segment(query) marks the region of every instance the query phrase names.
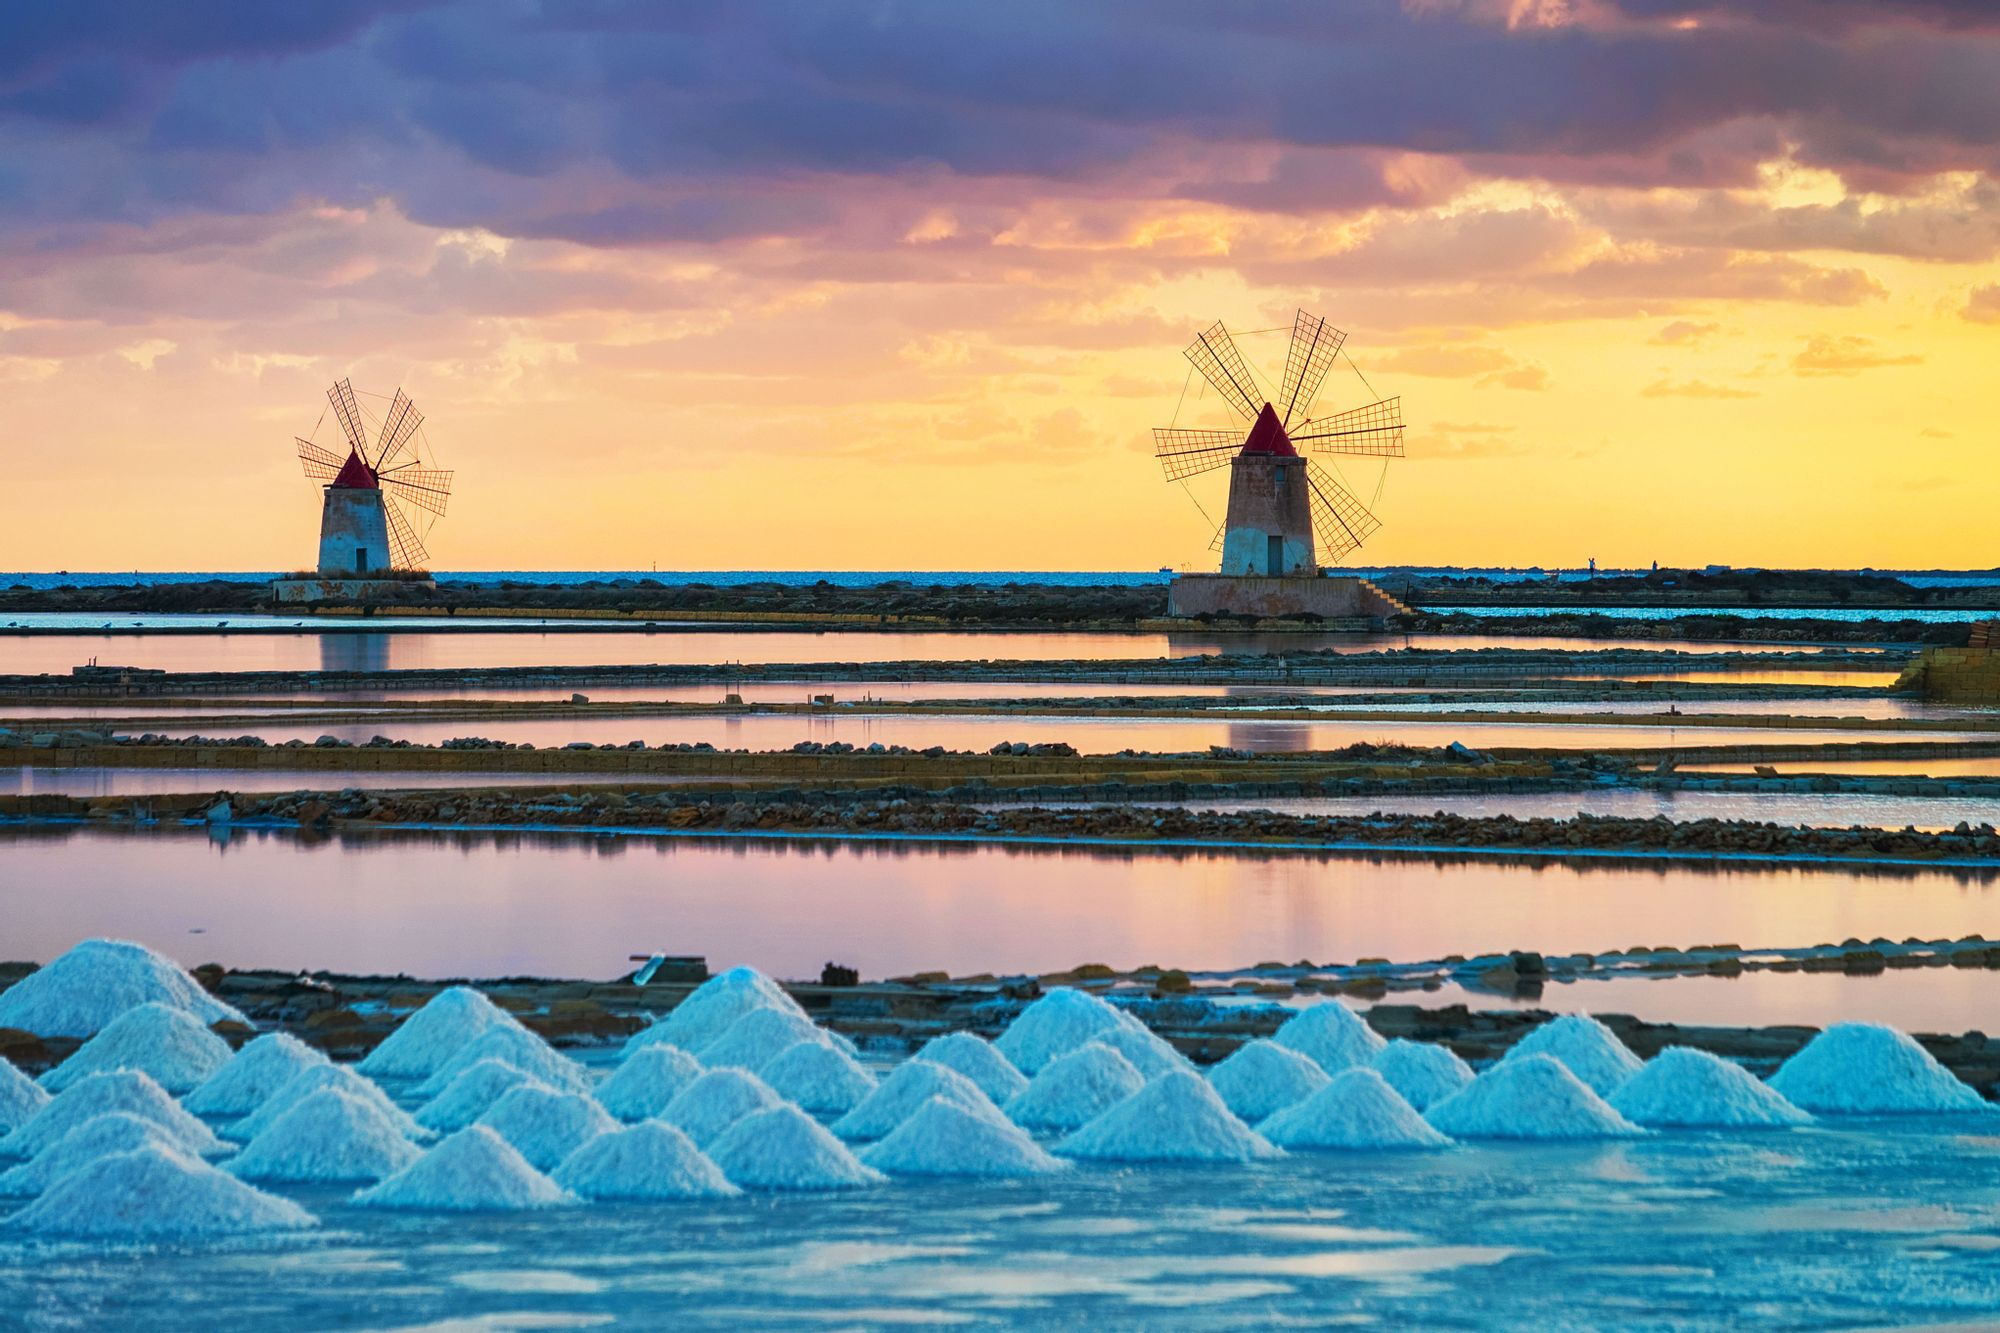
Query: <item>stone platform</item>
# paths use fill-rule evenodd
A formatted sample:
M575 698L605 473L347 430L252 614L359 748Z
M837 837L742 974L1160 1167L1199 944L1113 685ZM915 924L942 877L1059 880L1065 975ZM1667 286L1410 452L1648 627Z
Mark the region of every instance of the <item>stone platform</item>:
M1394 615L1407 614L1411 609L1365 578L1316 575L1269 577L1200 574L1178 576L1169 587L1169 616L1180 618L1223 615L1265 619L1309 616L1324 620L1362 620L1379 623Z
M275 580L272 584L272 599L279 604L305 604L331 602L360 603L396 601L396 595L412 588L435 590L435 582L428 580L330 578L292 578Z

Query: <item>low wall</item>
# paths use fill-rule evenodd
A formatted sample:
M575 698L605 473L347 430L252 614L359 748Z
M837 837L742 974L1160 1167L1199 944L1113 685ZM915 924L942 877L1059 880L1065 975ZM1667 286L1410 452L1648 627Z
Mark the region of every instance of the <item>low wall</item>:
M1944 701L1982 702L2000 702L2000 649L1988 647L1933 647L1925 649L1897 682L1895 689L1921 690L1926 698Z
M1185 618L1206 615L1226 615L1271 618L1311 615L1326 619L1383 619L1404 609L1368 581L1360 578L1235 576L1217 575L1180 575L1169 588L1169 616Z
M329 601L366 602L382 600L413 588L435 589L435 583L427 580L397 580L313 578L277 579L272 584L273 600L280 604L303 604Z

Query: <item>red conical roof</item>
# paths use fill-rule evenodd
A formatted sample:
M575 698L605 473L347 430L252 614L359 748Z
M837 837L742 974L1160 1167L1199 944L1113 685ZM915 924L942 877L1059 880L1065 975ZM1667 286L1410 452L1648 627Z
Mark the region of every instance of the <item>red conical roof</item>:
M330 485L337 488L368 489L378 489L377 475L352 449L345 462Z
M1297 452L1286 434L1272 405L1266 401L1241 449L1241 454L1254 454L1297 457Z

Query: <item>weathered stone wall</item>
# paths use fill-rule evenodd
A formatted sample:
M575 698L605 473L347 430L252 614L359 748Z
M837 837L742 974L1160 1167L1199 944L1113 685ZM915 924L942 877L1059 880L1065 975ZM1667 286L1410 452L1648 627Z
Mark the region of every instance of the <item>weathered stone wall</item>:
M1933 647L1925 649L1897 683L1898 689L1920 689L1927 698L1947 701L2000 702L2000 649L1984 647Z
M392 560L382 494L378 489L329 486L325 488L318 569L321 574L336 577L350 577L391 568Z
M1382 619L1399 612L1402 606L1362 578L1306 576L1288 577L1232 576L1226 573L1218 575L1184 575L1174 580L1169 590L1169 616L1229 615L1268 618L1314 615L1326 619Z
M1221 568L1224 575L1296 575L1312 573L1316 567L1305 466L1303 458L1245 454L1233 460ZM1271 562L1272 538L1278 539L1280 564L1275 569Z
M398 600L412 588L435 588L435 583L428 580L397 580L324 577L275 580L271 586L273 601L280 604L292 604L330 602L385 603Z

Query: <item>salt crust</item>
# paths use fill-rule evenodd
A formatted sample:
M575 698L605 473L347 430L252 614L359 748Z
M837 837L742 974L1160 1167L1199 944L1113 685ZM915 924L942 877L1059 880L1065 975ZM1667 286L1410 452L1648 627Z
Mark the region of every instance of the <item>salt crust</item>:
M112 1112L126 1112L159 1125L180 1150L197 1155L217 1155L229 1150L206 1125L183 1109L152 1078L138 1071L114 1071L87 1076L52 1100L33 1117L0 1141L0 1156L33 1157L73 1129L96 1116Z
M247 1023L242 1013L212 996L179 965L139 943L92 938L81 943L0 993L0 1027L20 1028L43 1036L90 1037L132 1008L155 1001L188 1013L205 1027L226 1019Z
M23 1124L49 1102L51 1094L5 1059L0 1057L0 1135L4 1135Z
M1806 1111L1830 1114L1869 1114L1975 1111L1992 1109L1977 1092L1959 1080L1908 1035L1888 1026L1860 1023L1838 1023L1827 1028L1781 1065L1768 1085Z
M1193 1064L1169 1043L1134 1018L1125 1024L1101 1033L1091 1039L1111 1048L1123 1056L1148 1080L1174 1070L1196 1072Z
M650 1119L662 1113L680 1091L704 1072L703 1066L695 1057L670 1044L658 1043L641 1049L626 1059L593 1091L599 1103L617 1119L628 1122Z
M1350 1067L1369 1064L1385 1046L1385 1040L1351 1010L1336 1001L1329 1000L1304 1009L1281 1025L1272 1038L1275 1043L1309 1057L1330 1075Z
M1653 1128L1776 1127L1809 1123L1813 1117L1740 1066L1705 1051L1676 1046L1664 1048L1608 1099L1611 1106L1636 1124Z
M1640 1069L1642 1062L1599 1020L1584 1014L1568 1014L1541 1024L1509 1049L1501 1062L1543 1053L1554 1057L1601 1097L1607 1097Z
M1008 1100L1001 1109L1010 1121L1034 1130L1065 1132L1077 1129L1144 1087L1146 1079L1122 1054L1099 1041L1092 1041L1044 1066L1019 1094Z
M1284 1157L1284 1153L1230 1112L1207 1080L1189 1071L1175 1071L1164 1074L1059 1143L1054 1150L1061 1155L1089 1159L1127 1161L1238 1162Z
M944 1097L971 1112L1004 1122L1004 1115L968 1078L952 1070L923 1059L913 1058L896 1067L861 1103L832 1124L832 1131L842 1139L865 1140L885 1137L933 1097Z
M1023 1010L993 1044L1021 1073L1031 1077L1052 1060L1109 1031L1137 1022L1103 999L1080 990L1065 987L1050 990Z
M1610 1107L1562 1062L1547 1054L1530 1054L1497 1062L1460 1091L1435 1103L1424 1117L1435 1128L1452 1137L1548 1140L1635 1137L1647 1133Z
M933 1038L916 1052L916 1058L928 1060L962 1074L998 1105L1024 1090L1029 1080L1018 1070L989 1042L973 1033L960 1031Z
M493 1025L441 1064L416 1090L417 1096L430 1097L444 1090L460 1073L485 1059L498 1059L515 1066L544 1083L567 1091L586 1092L590 1091L590 1079L576 1062L560 1054L537 1034L517 1025Z
M1453 1051L1443 1045L1398 1038L1389 1042L1373 1059L1372 1066L1420 1114L1436 1102L1469 1084L1475 1078L1471 1067Z
M587 1200L642 1201L728 1197L741 1193L679 1128L654 1120L602 1133L582 1145L550 1174L555 1183Z
M47 1090L58 1093L89 1074L117 1069L134 1069L148 1074L171 1094L190 1092L231 1060L230 1046L188 1012L159 1002L147 1002L120 1015L39 1080Z
M438 992L357 1064L357 1070L372 1077L427 1078L490 1028L501 1026L520 1027L518 1021L492 1003L484 994L470 987L456 986Z
M828 1035L809 1020L793 1012L772 1008L761 1008L743 1015L719 1036L695 1053L706 1068L738 1067L757 1072L763 1065L801 1042L828 1043Z
M450 1135L405 1168L352 1197L355 1205L421 1211L506 1211L550 1208L576 1204L580 1200L531 1166L513 1146L487 1126L474 1125Z
M1015 1125L990 1119L942 1098L933 1097L888 1135L859 1154L864 1164L892 1175L950 1176L1001 1178L1048 1174L1068 1168L1068 1164L1049 1155Z
M497 1059L485 1059L461 1072L448 1087L422 1106L414 1115L415 1122L424 1128L441 1133L453 1133L473 1123L507 1092L520 1085L548 1086L513 1065Z
M261 1035L242 1046L229 1061L182 1099L185 1108L198 1115L222 1117L249 1115L294 1075L307 1068L331 1063L325 1054L287 1033L274 1032Z
M392 1102L379 1086L349 1067L330 1063L306 1068L297 1073L268 1098L249 1116L223 1129L225 1136L239 1143L253 1139L298 1101L323 1088L335 1088L362 1099L373 1106L408 1138L421 1141L432 1137L431 1133Z
M709 1156L733 1183L750 1190L831 1190L883 1183L883 1174L859 1161L847 1147L800 1109L786 1103L741 1117L707 1148Z
M538 1170L551 1170L590 1139L619 1127L595 1100L582 1094L561 1092L540 1084L524 1084L505 1092L476 1122L501 1134Z
M1249 1123L1255 1123L1326 1088L1330 1078L1311 1058L1265 1039L1249 1041L1207 1071L1207 1077L1230 1110Z
M682 1129L698 1145L708 1149L710 1143L742 1117L781 1105L783 1100L754 1074L740 1069L709 1070L683 1088L658 1117Z
M623 1052L627 1056L644 1046L661 1040L689 1051L697 1051L722 1035L724 1031L745 1014L760 1008L775 1008L805 1018L804 1010L771 979L750 966L738 966L707 980L666 1015L628 1040Z
M42 1235L84 1237L113 1240L156 1240L301 1229L317 1225L316 1218L295 1204L247 1185L195 1158L156 1144L97 1158L61 1177L36 1201L6 1221L6 1227Z
M101 1157L154 1144L179 1151L173 1139L154 1122L123 1112L112 1112L92 1117L67 1133L30 1160L0 1174L0 1196L34 1196L42 1193L60 1178L80 1166Z
M1258 1127L1274 1144L1290 1149L1385 1150L1445 1147L1450 1141L1432 1126L1372 1067L1353 1067L1333 1076L1325 1086L1308 1098L1280 1110Z
M853 1109L877 1087L877 1079L842 1050L830 1044L802 1041L763 1066L758 1075L781 1097L791 1101L807 1111L819 1115L841 1115Z
M322 1088L300 1099L246 1145L224 1168L234 1175L249 1180L293 1182L376 1181L411 1164L422 1154L377 1107L339 1088Z

